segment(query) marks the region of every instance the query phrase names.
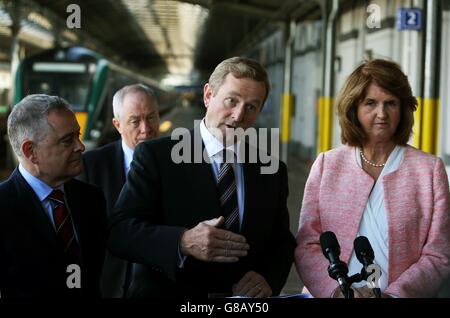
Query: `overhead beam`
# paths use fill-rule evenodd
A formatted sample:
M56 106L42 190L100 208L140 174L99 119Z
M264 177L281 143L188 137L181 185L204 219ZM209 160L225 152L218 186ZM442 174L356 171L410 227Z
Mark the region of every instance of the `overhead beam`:
M61 32L66 29L67 29L66 20L62 17L50 9L44 7L33 0L21 0L21 6L27 10L26 12L33 11L37 12L51 21L54 32ZM117 62L121 62L117 54L87 32L77 28L74 32L78 36L79 40L77 44L88 46L94 46L96 51L98 51L105 56ZM59 35L55 34L55 40Z
M235 3L230 3L229 1L215 0L178 0L179 2L183 2L198 5L211 10L211 9L215 8L226 11L243 15L255 17L268 20L281 20L277 16L273 11L268 9L264 9L260 7L255 5Z
M291 15L292 19L301 21L307 19L307 18L311 19L315 19L320 18L322 14L320 5L318 1L314 1L303 1L302 5L293 11L292 11Z
M255 46L262 39L270 33L270 28L267 28L267 21L261 21L246 35L240 43L235 46L234 53L238 53L247 51L250 48ZM291 13L295 12L299 13L302 8L308 8L311 6L310 1L300 0L293 1L285 1L281 7L274 13L272 13L272 17L271 21L276 23L283 22L296 19Z
M132 29L134 33L134 36L139 37L140 41L143 43L147 42L151 44L146 46L148 51L149 51L149 55L152 54L157 53L154 43L152 43L151 39L149 39L145 33L145 30L143 30L142 26L138 23L136 18L125 6L122 1L112 0L114 1L109 1L109 2L114 9L118 11L126 12L126 14L129 18L129 21L127 22Z
M273 32L273 28L269 28L266 21L262 21L253 28L251 32L247 33L243 39L237 44L231 53L234 55L240 55L244 52L247 52L251 47L256 47L258 43L269 35Z
M257 6L253 5L241 4L226 2L218 1L214 1L212 5L219 9L227 10L231 12L235 12L244 15L248 15L265 19L271 20L276 19L276 16L272 10L263 9Z
M189 3L190 4L202 6L203 8L210 9L212 1L210 0L176 0L179 2Z

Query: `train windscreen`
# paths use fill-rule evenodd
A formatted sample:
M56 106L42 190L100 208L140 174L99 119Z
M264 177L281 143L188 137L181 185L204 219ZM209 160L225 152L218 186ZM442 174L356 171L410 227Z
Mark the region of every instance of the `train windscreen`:
M28 94L34 94L39 93L51 95L56 95L64 98L69 102L74 112L86 111L86 108L93 69L91 65L80 63L65 63L43 62L34 62L31 71L24 75L24 91Z

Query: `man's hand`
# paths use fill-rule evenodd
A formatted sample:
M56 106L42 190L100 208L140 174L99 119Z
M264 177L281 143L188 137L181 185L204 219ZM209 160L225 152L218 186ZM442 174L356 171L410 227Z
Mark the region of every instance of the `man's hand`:
M239 257L246 256L249 247L244 236L219 228L224 222L224 217L222 216L215 219L204 221L200 223L192 229L185 231L181 237L180 244L180 253L185 256L191 256L202 261L230 263L239 261Z
M261 298L268 297L272 296L273 291L263 276L253 271L248 271L238 283L234 285L232 289L233 293L233 296L241 296Z

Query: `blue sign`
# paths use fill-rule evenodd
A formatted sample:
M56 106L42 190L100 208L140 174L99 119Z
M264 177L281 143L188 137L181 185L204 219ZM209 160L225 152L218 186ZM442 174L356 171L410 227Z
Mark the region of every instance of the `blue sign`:
M398 30L421 30L422 28L422 11L421 9L413 8L400 8L397 12L397 26Z

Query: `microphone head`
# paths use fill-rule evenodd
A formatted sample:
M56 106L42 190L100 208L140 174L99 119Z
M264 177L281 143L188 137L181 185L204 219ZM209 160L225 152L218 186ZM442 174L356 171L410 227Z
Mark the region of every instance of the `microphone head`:
M356 256L359 261L364 264L365 261L364 258L368 258L371 261L375 260L374 259L374 252L368 239L364 236L358 236L354 241L354 248Z
M330 231L325 231L327 232L323 232L320 236L320 243L324 256L328 259L330 251L334 251L338 257L340 254L340 246L336 237L334 233Z

